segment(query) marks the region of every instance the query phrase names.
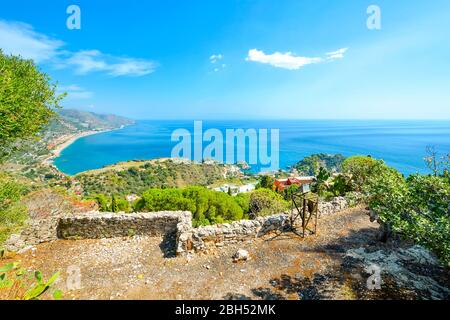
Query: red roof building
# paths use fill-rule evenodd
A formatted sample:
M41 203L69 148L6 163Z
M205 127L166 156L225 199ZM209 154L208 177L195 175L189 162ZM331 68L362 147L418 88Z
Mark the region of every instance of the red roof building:
M281 192L287 187L291 185L296 185L301 186L306 184L310 184L314 181L314 177L289 177L291 178L283 179L276 179L274 185L274 190Z

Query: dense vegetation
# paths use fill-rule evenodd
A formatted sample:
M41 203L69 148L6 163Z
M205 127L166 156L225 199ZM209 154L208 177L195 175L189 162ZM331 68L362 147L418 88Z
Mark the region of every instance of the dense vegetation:
M392 231L427 247L435 252L443 261L450 262L450 184L447 177L438 176L412 175L405 179L399 172L379 162L363 185L363 189L366 195L369 206L384 224L386 236Z
M56 85L50 84L50 78L45 74L39 71L32 61L13 56L4 55L0 49L0 162L4 161L5 157L18 147L17 143L21 140L33 137L47 125L54 115L54 110L59 107L58 103L64 97L55 95ZM26 191L26 187L8 174L0 174L0 245L12 233L16 231L25 223L27 216L25 207L20 204L20 200Z
M0 174L0 245L13 233L21 228L24 224L27 218L27 212L26 207L20 204L20 200L27 190L26 186L7 174Z
M135 208L139 211L183 210L193 212L193 222L194 226L205 225L228 222L236 220L240 220L244 218L244 209L235 201L233 197L225 193L213 191L202 187L187 187L189 188L179 189L172 188L166 189L151 189L147 191L142 195L142 199L138 201Z
M106 194L116 194L120 195L137 194L141 194L150 188L162 188L183 187L191 185L207 186L223 179L225 170L224 165L214 164L199 164L193 163L175 162L171 160L157 161L138 162L132 166L122 167L121 164L101 170L79 174L76 177L83 187L85 195Z
M227 193L215 191L199 186L192 186L184 188L152 188L145 191L140 198L132 203L117 195L107 196L101 194L88 198L96 200L101 211L118 212L139 212L174 211L191 211L193 214L193 225L196 226L223 223L262 216L280 213L285 211L288 207L288 202L284 200L282 196L271 190L263 188L249 193L244 193L232 196Z
M285 212L289 207L289 202L285 201L281 195L269 189L265 188L261 188L256 190L250 194L249 207L250 212L252 217L261 216L266 216L274 214L279 213Z
M342 169L342 164L344 160L344 156L340 154L332 155L320 153L321 154L314 154L310 156L306 157L297 163L294 167L300 174L305 175L314 176L318 175L321 167L331 172L340 172Z

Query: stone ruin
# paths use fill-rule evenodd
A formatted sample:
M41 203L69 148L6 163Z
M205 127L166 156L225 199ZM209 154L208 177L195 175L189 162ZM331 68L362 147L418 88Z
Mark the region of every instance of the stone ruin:
M5 244L5 248L10 251L18 251L37 244L62 239L96 239L118 237L127 237L136 235L159 236L173 235L176 240L176 253L180 255L190 252L198 252L213 247L220 247L230 244L254 239L276 231L284 231L290 226L290 215L285 213L264 217L259 217L254 220L243 220L230 223L192 228L192 216L191 212L175 211L165 211L167 212L143 213L134 213L130 214L93 212L75 215L70 215L32 222L21 234L11 236ZM338 197L329 202L319 202L318 212L320 217L332 214L348 208L349 204L345 198Z

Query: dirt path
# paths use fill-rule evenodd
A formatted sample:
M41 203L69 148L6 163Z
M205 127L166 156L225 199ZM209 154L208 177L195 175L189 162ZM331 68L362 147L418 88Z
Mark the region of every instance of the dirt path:
M442 268L426 250L406 244L393 243L381 244L375 240L377 224L370 223L365 211L361 209L351 209L319 220L319 234L302 239L291 233L283 234L223 248L214 252L187 257L167 258L171 241L155 238L143 237L72 241L58 241L37 246L32 250L13 258L31 269L37 269L48 275L57 271L62 272L57 286L64 290L64 299L375 299L394 298L415 299L419 298L450 299L450 277L448 269ZM381 290L368 290L366 283L370 274L365 268L374 264L381 267ZM82 289L78 290L67 290L68 266L80 268ZM235 264L230 257L239 248L248 250L251 257L249 261Z

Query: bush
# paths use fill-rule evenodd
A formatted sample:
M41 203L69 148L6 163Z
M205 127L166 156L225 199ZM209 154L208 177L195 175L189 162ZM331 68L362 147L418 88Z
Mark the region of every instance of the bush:
M260 179L256 186L256 189L262 188L266 188L272 190L274 186L275 180L274 178L268 175L263 175Z
M376 168L377 174L370 177L363 188L367 196L369 207L378 215L380 220L391 230L432 250L445 262L450 262L450 216L449 212L450 196L450 186L445 178L416 175L411 176L406 180L397 170L381 165Z
M250 194L248 193L240 193L234 197L234 199L238 205L242 208L244 215L248 215L249 213L250 207L249 209L250 201Z
M262 216L266 216L281 213L287 210L289 206L289 202L285 201L281 195L275 192L268 189L263 188L253 191L250 195L250 204L249 204L251 216L253 217Z
M28 189L22 184L18 182L13 178L6 175L0 175L0 245L13 233L19 230L24 224L28 216L27 213L26 207L20 204L19 202L21 198Z
M344 161L342 166L344 174L348 175L350 179L349 181L351 189L355 191L361 191L366 182L372 175L376 174L378 169L385 163L381 160L377 160L368 156L355 156L348 158Z
M202 187L190 187L183 189L176 189L172 188L166 189L150 189L143 194L142 197L135 206L137 211L150 211L148 212L167 210L176 210L189 211L193 213L193 225L195 226L222 223L230 221L241 220L244 215L244 211L234 198L225 193L213 191ZM245 207L245 198L239 198L240 203Z

